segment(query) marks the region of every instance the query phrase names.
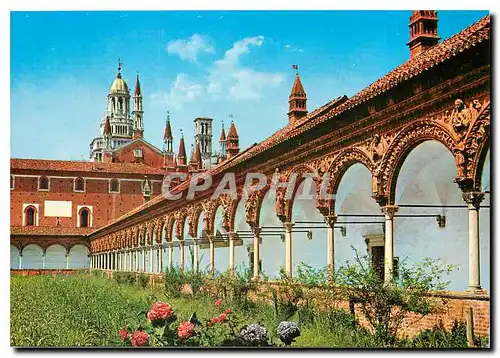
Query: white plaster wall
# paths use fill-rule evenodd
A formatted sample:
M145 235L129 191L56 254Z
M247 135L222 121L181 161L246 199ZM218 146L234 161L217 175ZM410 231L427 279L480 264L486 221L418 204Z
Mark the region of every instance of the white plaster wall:
M90 264L90 259L88 256L89 251L87 247L83 245L75 245L70 249L69 256L69 268L72 269L89 268Z
M66 250L63 246L59 245L53 245L46 249L46 259L45 257L46 262L45 269L66 269Z
M19 267L19 259L20 257L18 248L12 245L10 245L10 268L13 269L18 269Z
M43 251L42 248L34 244L30 244L24 248L22 253L23 255L23 268L30 269L42 269L42 255Z
M427 257L432 258L440 258L444 264L456 265L457 269L453 271L447 280L451 280L449 290L466 290L468 283L468 213L466 207L458 209L447 208L443 209L427 208L400 208L398 214L440 214L446 216L446 228L439 228L434 218L396 218L395 225L395 256L407 259L408 264L415 263ZM396 204L425 204L448 205L465 205L461 197L461 190L453 181L456 174L455 163L453 156L443 145L435 141L427 141L416 147L407 157L401 169L396 188ZM489 210L483 209L481 213L481 272L483 288L489 289ZM484 167L488 170L489 164Z
M260 246L260 257L262 261L262 272L271 279L280 278L279 269L285 265L285 244L281 240L279 236L262 236L262 243ZM259 221L261 227L270 227L283 229L283 225L277 217L275 213L275 207L276 195L275 191L269 190L264 197L261 208ZM267 230L264 228L263 233Z
M235 246L234 250L235 264L235 269L238 271L244 268L249 268L249 258L248 254L247 247L253 246L253 238L249 237L244 238L240 236L240 238L243 242L243 246ZM245 216L245 205L246 201L242 199L239 202L236 209L235 216L234 226L236 232L243 230L247 231L250 230L250 226L246 223Z
M228 247L217 248L217 246L214 250L214 263L215 271L221 273L226 272L229 268L229 251ZM223 223L223 207L219 206L216 211L214 221L214 234L218 232L225 236L224 239L227 244L227 231L222 227ZM217 240L219 240L222 238L218 237Z

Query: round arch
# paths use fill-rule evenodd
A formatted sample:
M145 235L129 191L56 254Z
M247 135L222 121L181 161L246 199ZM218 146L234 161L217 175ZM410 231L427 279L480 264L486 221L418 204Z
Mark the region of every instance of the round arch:
M66 259L67 249L63 246L59 244L53 244L46 249L45 257L46 262L45 267L47 269L66 269Z
M20 252L19 248L11 244L10 247L10 268L13 269L19 269L20 263Z
M36 244L29 244L23 248L22 253L23 259L23 268L30 269L41 269L43 266L43 248Z
M68 263L68 268L73 269L84 269L89 268L90 260L88 256L89 255L89 251L87 246L79 244L72 246L69 252Z
M426 141L435 140L443 144L452 154L456 144L454 137L445 127L436 122L424 121L419 121L413 123L395 137L384 155L380 166L382 193L387 196L389 204L393 205L395 201L395 195L397 179L400 169L409 153L418 145Z

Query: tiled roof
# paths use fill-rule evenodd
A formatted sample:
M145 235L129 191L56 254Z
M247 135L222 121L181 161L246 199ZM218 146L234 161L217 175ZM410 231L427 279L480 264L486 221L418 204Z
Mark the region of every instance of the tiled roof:
M185 148L184 139L185 138L181 137L179 145L178 157L179 159L184 158L186 158L186 152Z
M106 134L111 134L111 128L110 123L109 116L106 116L104 128L103 133Z
M238 135L236 128L233 121L231 121L230 127L228 132L227 139L237 139L239 138Z
M297 95L301 95L301 96L305 95L305 91L302 85L299 74L297 72L296 74L295 80L294 82L290 96Z
M139 74L137 74L136 81L135 92L135 96L141 96L141 90L140 85Z
M166 139L172 140L173 138L171 129L170 120L167 120L164 135L164 140L168 140Z
M48 236L84 236L95 230L95 228L73 227L56 227L34 226L24 226L20 227L12 226L11 225L10 230L11 235L25 235Z
M269 137L229 160L224 162L217 166L206 171L206 174L213 175L222 172L239 163L246 161L262 152L304 132L327 120L333 119L340 114L394 87L400 83L415 76L471 47L476 45L490 37L490 16L488 15L450 38L412 58L350 98L343 96L335 99L305 116L299 120L279 130ZM166 199L161 194L146 203L136 208L109 224L100 228L96 232L134 215ZM174 188L174 194L183 190L190 184L186 181Z
M226 136L224 127L222 127L221 133L219 141L221 141L221 142L226 140Z
M163 169L151 167L140 163L107 163L84 161L43 160L41 159L30 159L12 158L10 162L11 164L11 171L16 170L52 171L88 172L120 173L121 174L151 174L164 175L164 170Z

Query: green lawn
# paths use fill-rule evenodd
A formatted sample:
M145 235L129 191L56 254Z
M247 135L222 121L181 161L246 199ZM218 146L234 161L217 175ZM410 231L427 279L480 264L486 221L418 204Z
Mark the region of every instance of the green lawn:
M200 320L208 319L220 313L221 309L231 308L240 325L252 323L258 323L266 327L269 336L275 345L280 345L276 330L281 319L277 317L272 306L262 304L251 307L238 308L226 302L219 308L215 307L213 297L177 298L166 297L163 289L153 290L118 283L109 279L83 274L78 276L35 276L29 277L11 276L11 336L10 341L12 346L21 347L82 347L87 346L110 347L123 346L118 331L126 322L134 327L141 322L145 322L145 316L137 314L142 311L148 311L152 303L159 300L170 303L179 321L188 320L192 313L196 312ZM299 316L300 310L288 319L299 323L301 335L291 347L361 348L379 346L367 331L358 327L354 328L348 314L336 312L314 313L311 321ZM436 346L427 334L424 346ZM410 341L405 343L405 347L416 346ZM437 339L443 343L442 333ZM463 346L463 338L457 345Z

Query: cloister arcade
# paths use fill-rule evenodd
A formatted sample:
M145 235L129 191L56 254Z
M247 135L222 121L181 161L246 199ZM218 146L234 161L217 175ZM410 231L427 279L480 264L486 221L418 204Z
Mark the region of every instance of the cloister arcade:
M489 97L464 103L460 100L455 101L454 106L438 115L405 123L397 128L381 132L324 155L287 166L269 168L265 173L268 182L262 187L253 186L246 198L240 184L234 197L226 194L214 199L206 195L191 201L180 199L172 205L166 204L160 214L145 215L132 224L97 233L91 240L91 268L159 273L176 266L183 270L233 272L243 264L252 267L254 278L264 275L277 278L282 267L289 276L296 275L299 263L303 262L315 268L327 267L332 273L338 265L354 258L353 247L361 254L370 253L381 266L381 274L387 281L391 278L399 262L416 263L427 257L442 259L443 263L457 265L450 278L450 290L474 290L489 289L489 255L490 221L489 208L490 166L489 141L490 106ZM274 175L279 175L279 183L288 183L295 174L298 178L292 187L279 186L275 191L271 183ZM324 188L331 198L326 200L320 194ZM458 124L467 117L466 130ZM291 191L292 197L287 200L287 190Z
M81 244L68 245L56 244L45 245L34 243L29 243L26 245L10 245L10 269L88 269L90 265L89 249L87 245Z

